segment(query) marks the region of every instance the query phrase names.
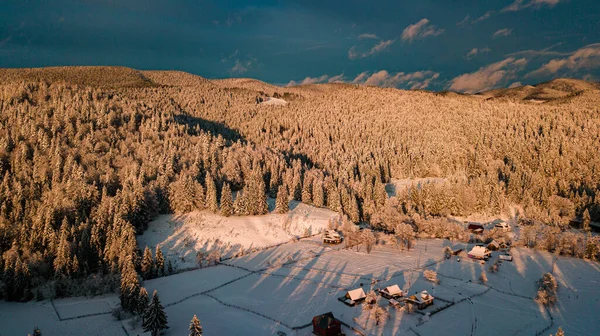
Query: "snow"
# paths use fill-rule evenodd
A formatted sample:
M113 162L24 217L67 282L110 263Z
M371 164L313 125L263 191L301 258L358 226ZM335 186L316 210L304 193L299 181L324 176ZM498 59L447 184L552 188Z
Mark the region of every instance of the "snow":
M276 214L272 213L262 216L237 216L225 217L205 211L188 213L183 215L163 215L150 223L148 228L142 235L138 236L138 244L142 250L147 246L153 249L159 244L167 260L171 261L174 269L187 269L197 267L196 254L199 250L205 253L217 250L221 253L222 258L228 258L236 255L248 253L250 250L259 249L291 241L296 237L316 234L326 229L330 219L335 218L338 214L327 209L312 207L292 200L290 204L290 212L286 214Z
M261 103L262 104L267 105L284 106L288 104L288 103L286 100L278 98L271 97L267 97L266 100Z
M170 327L164 335L185 335L192 315L197 314L207 335L272 335L282 331L288 335L310 335L312 330L310 324L313 316L331 311L336 318L368 335L388 335L403 334L436 335L446 329L457 335L527 335L555 333L560 325L568 335L593 335L600 327L596 309L600 304L600 263L558 256L551 253L524 248L511 248L512 262L501 262L497 273L492 273L490 267L502 252L493 251L490 260L484 263L465 257L472 244L453 244L443 239L420 239L410 251L377 244L369 255L365 250L346 249L344 245L323 245L320 235L293 241L294 236L307 229L317 232L326 228L328 220L337 215L327 210L296 204L289 215L270 215L238 218L225 218L204 212L193 213L183 216L165 216L152 223L149 230L140 238L141 246L161 244L165 255L181 268L194 266L195 251L239 245L241 250L224 250L224 254L232 257L215 266L201 268L143 282L149 293L157 289L168 317ZM140 322L130 319L116 321L111 314L113 308L118 306L118 294L91 298L83 297L40 302L18 303L0 302L0 335L27 335L37 324L45 335L127 335L141 335ZM361 288L366 292L397 285L406 296L426 291L435 297L433 305L413 313L391 307L388 300L380 297L379 304L389 312L388 320L378 325L363 303L351 308L337 300L350 290ZM537 291L536 281L546 272L553 272L559 285L557 305L547 310L533 300ZM460 255L445 259L442 252L445 246L464 249ZM426 269L436 271L439 283L428 281L423 274ZM481 271L486 271L488 280L486 284L478 283ZM247 251L251 247L258 250L234 257L237 251ZM347 335L354 335L353 330L343 327ZM290 230L283 230L284 222L289 224Z

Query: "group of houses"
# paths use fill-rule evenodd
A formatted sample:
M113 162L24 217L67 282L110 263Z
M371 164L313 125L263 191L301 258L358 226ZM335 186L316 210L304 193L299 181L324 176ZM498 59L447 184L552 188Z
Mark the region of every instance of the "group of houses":
M413 295L408 296L402 291L398 285L391 285L377 291L381 296L389 300L392 306L399 308L408 303L412 304L419 309L424 309L433 304L434 298L425 290L421 292L417 292ZM340 301L350 306L355 306L363 302L367 299L367 296L362 288L358 288L353 290L347 291L345 295L339 298ZM366 303L372 303L371 301Z
M408 297L397 284L383 288L377 291L381 296L389 300L389 304L393 307L399 309L409 304L421 310L433 305L434 301L434 297L425 290L421 292L416 292ZM339 320L335 318L332 311L324 314L315 316L312 320L313 330L313 334L321 336L335 336L344 335L341 329L343 323ZM344 296L337 299L349 306L355 306L366 301L368 297L361 286L359 288L347 291Z

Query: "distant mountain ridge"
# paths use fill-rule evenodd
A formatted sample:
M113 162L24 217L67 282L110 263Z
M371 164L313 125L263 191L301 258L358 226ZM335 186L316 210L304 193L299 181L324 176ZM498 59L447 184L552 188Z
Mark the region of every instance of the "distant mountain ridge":
M229 89L233 88L258 92L270 95L283 90L296 93L305 92L320 92L340 89L347 86L340 84L316 84L282 87L266 83L259 80L248 78L207 79L200 76L180 71L140 70L118 66L66 66L62 67L30 68L0 68L0 82L5 83L35 81L64 82L69 84L96 87L119 88L123 87L186 86L206 85ZM449 97L466 96L473 96L488 99L503 99L529 101L539 103L569 98L587 92L600 91L600 83L568 78L559 78L535 85L526 85L513 88L505 88L495 89L471 95L465 95L458 93L446 91L434 92L435 94Z

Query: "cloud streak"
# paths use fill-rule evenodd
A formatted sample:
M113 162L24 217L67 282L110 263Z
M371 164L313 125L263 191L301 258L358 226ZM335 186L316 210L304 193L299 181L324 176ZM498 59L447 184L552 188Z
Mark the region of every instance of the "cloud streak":
M600 68L600 43L596 43L581 48L569 54L569 57L557 58L553 59L544 64L539 68L526 75L528 77L546 75L556 75L559 73L569 73L573 74L585 70L596 68Z
M313 84L329 83L342 82L344 81L344 74L335 75L330 77L329 75L324 74L324 75L317 77L307 77L302 80L303 81L298 82L293 80L289 82L286 86L304 85Z
M451 81L450 90L468 93L474 93L488 90L499 86L500 85L505 84L516 77L517 73L524 69L528 61L524 58L517 59L512 57L506 59L481 68L478 71L461 75L455 78Z
M374 86L399 88L401 87L411 89L426 89L431 83L439 78L439 73L428 70L410 73L398 72L394 74L390 74L385 69L374 73L364 72L358 75L351 83Z
M401 37L403 41L411 42L415 40L422 39L431 36L436 36L440 35L444 33L444 29L439 29L430 23L430 22L426 17L418 22L410 25L405 28L403 32Z
M468 59L470 59L478 55L491 52L491 49L487 48L477 49L479 48L474 48L470 51L469 51L465 57Z
M356 46L352 46L348 52L348 58L351 60L372 56L387 49L391 45L396 41L394 40L381 40L368 51L364 52L358 52Z
M528 1L522 0L516 0L513 3L503 8L500 12L513 12L523 10L529 8L537 9L541 9L542 7L546 6L551 8L558 4L562 0L532 0Z
M493 38L506 37L512 34L512 29L505 28L497 31L493 34Z

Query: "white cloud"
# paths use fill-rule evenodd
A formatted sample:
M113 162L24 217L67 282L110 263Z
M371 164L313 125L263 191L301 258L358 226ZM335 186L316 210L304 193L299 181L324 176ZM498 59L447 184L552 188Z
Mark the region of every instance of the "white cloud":
M229 70L233 73L242 74L248 71L248 67L243 64L238 60L236 60L235 65Z
M542 8L543 6L547 6L551 8L558 4L562 0L532 0L528 1L524 0L515 0L514 2L501 10L501 12L509 12L518 11L529 8L538 9Z
M516 77L517 72L521 71L528 62L525 58L518 59L511 57L501 61L481 68L476 72L464 74L454 78L451 82L450 90L469 93L473 93L488 90L503 84Z
M374 34L362 34L358 36L359 41L360 40L365 39L378 39L378 36Z
M520 82L514 82L507 88L514 88L521 87L522 85L522 83Z
M465 57L468 59L470 59L478 55L483 53L487 53L491 51L492 50L486 47L487 48L477 49L479 48L474 48L470 51L469 51Z
M386 49L396 41L394 40L381 40L381 41L372 47L369 51L361 53L357 52L357 47L353 46L349 49L348 54L349 59L354 60L358 58L365 58L373 55L382 51Z
M471 22L473 24L486 20L493 14L496 12L494 11L488 11L483 15L479 17Z
M291 86L300 85L311 84L328 83L343 82L344 78L344 74L341 74L334 76L331 77L325 74L324 75L317 77L307 77L301 81L299 82L293 81L293 80L289 82L286 86Z
M457 26L462 27L463 27L468 24L470 17L468 14L464 19L456 24Z
M576 73L582 70L596 68L600 68L600 43L588 45L568 54L568 57L553 59L544 64L538 69L527 74L527 76L550 75L555 75L560 72L571 73Z
M493 38L504 37L508 36L512 34L512 29L505 28L497 31L493 34Z
M245 73L251 68L256 65L258 59L248 56L248 58L244 60L236 59L234 65L229 71L233 74L241 74ZM222 60L222 62L226 62L228 60ZM236 49L235 55L237 55L237 51Z
M427 70L410 73L399 72L394 74L390 74L385 69L371 74L368 72L364 72L358 75L351 83L385 87L402 87L412 89L426 89L431 83L433 81L439 78L439 73Z
M444 33L444 29L438 29L433 25L431 25L429 20L426 17L418 22L410 25L405 28L402 34L402 40L411 42L418 39L422 39L429 36L436 36L440 35Z

